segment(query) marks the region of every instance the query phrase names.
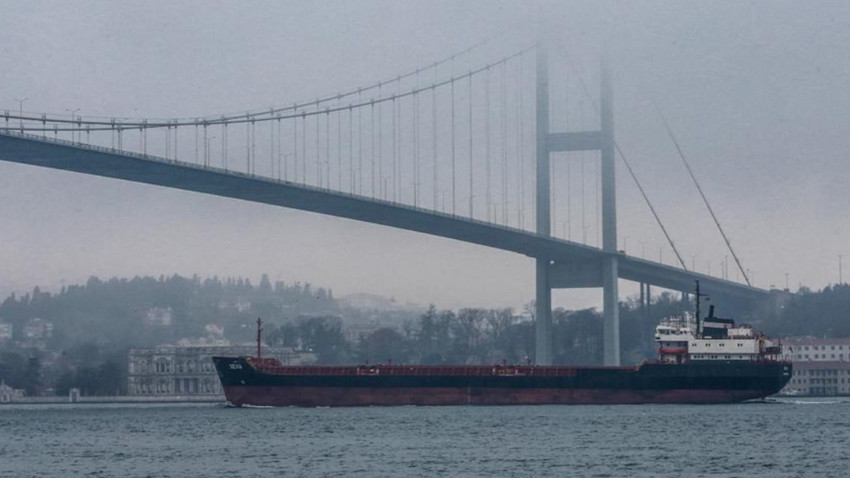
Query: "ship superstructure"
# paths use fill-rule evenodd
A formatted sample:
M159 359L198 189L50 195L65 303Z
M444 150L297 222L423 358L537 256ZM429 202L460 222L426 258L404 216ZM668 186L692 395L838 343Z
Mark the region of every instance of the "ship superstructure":
M734 320L714 316L714 307L711 306L708 317L702 322L698 318L686 313L681 316L669 317L662 320L656 328L655 339L658 344L658 355L660 363L679 364L696 361L774 361L781 360L782 350L781 344L761 334L748 325L736 325Z

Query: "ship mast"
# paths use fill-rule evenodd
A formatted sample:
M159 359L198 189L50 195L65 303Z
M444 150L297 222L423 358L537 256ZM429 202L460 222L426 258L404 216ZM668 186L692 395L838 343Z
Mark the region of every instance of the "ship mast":
M703 297L709 298L707 294L700 294L700 285L699 280L695 280L695 310L696 328L695 332L697 336L700 336L700 302Z
M261 347L262 327L262 321L260 317L258 317L257 320L257 360L261 359Z

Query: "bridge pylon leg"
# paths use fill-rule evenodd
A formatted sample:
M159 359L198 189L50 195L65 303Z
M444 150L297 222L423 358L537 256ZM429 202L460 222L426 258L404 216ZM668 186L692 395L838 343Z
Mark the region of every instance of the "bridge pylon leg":
M549 132L549 100L548 55L544 43L537 46L536 85L536 102L537 106L536 131L536 233L546 236L550 236L550 152L547 140ZM552 331L551 288L549 273L550 259L546 257L537 257L536 263L535 342L535 365L552 365L552 346L553 342Z
M613 118L613 95L607 59L603 59L600 70L600 129L602 140L600 146L602 205L602 222L603 250L609 254L602 262L603 310L603 360L605 366L620 366L620 332L619 328L618 269L616 202L615 157L615 148Z
M536 281L535 324L535 364L540 365L551 365L553 360L552 353L553 338L552 329L552 319L551 288L549 280L549 261L545 259L536 259Z
M603 269L602 273L603 283L603 363L607 366L620 366L620 360L619 306L618 293L618 262L617 257L610 257L603 260Z

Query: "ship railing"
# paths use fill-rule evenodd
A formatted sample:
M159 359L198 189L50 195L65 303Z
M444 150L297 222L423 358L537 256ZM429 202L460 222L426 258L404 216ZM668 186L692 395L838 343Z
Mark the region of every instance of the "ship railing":
M487 365L453 366L449 365L433 366L395 364L391 365L322 366L312 366L299 365L295 366L283 365L275 359L260 359L252 358L248 361L257 369L265 373L277 375L319 375L348 376L393 375L436 376L501 376L505 377L540 376L573 376L577 374L577 369L573 367L560 367L525 365ZM605 368L603 367L581 367L585 368Z

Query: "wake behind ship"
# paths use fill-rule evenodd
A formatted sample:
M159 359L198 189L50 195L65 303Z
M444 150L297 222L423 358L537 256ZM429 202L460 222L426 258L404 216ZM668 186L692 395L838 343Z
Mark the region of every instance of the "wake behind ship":
M791 363L782 359L781 346L746 326L736 326L733 320L713 317L713 308L701 328L698 317L685 316L665 319L656 329L655 339L659 347L658 360L631 367L575 367L518 365L468 366L382 365L336 366L284 366L275 358L260 358L259 337L257 357L213 357L228 402L235 406L304 406L477 405L686 403L691 404L729 403L762 398L777 393L789 381L792 374Z

